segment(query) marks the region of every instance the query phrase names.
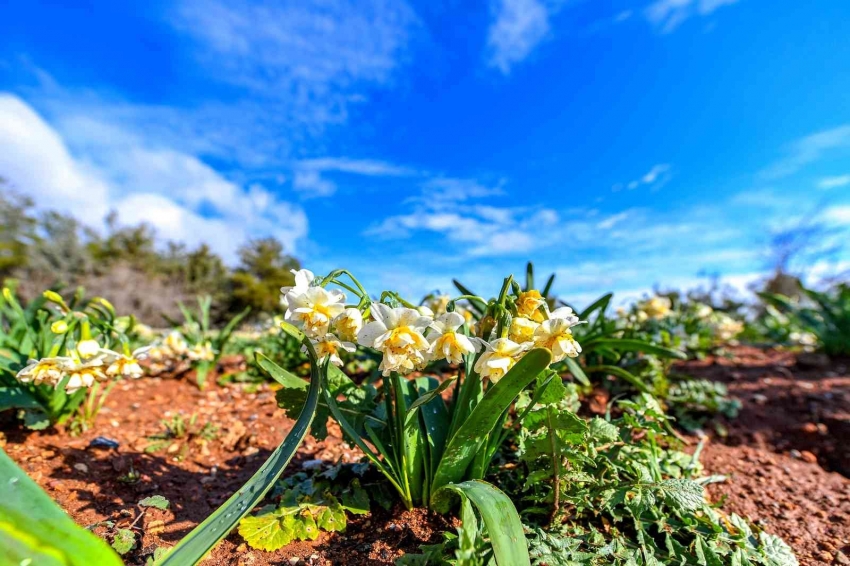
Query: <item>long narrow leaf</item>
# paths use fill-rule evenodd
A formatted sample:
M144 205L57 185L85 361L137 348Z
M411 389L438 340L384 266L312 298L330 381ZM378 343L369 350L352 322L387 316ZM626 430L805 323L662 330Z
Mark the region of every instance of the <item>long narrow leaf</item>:
M162 566L187 566L196 564L223 538L236 526L238 522L258 504L278 479L307 434L317 409L318 401L327 372L327 362L322 368L314 361L306 403L289 434L269 458L238 492L233 495L219 508L178 543L157 565Z
M435 475L431 492L435 494L439 488L451 483L460 481L474 457L505 411L509 408L521 391L533 381L539 373L545 369L551 361L551 352L545 349L539 348L527 353L506 375L490 388L469 416L453 435L448 443Z
M478 511L488 532L493 550L493 556L498 566L530 566L530 559L521 521L515 507L507 495L489 483L479 480L473 480L455 484L450 484L443 487L441 491L435 494L438 500L446 501L445 506L450 505L449 493L456 493L472 502Z
M578 362L575 359L567 357L564 361L574 378L581 384L586 386L590 386L590 381L586 374Z
M624 351L641 352L667 358L687 359L687 354L681 351L663 347L641 340L612 338L608 339L602 338L582 343L583 350L587 352L597 349L604 348L609 348L616 351Z
M608 365L600 365L586 368L590 372L604 372L618 377L629 383L642 392L650 393L653 391L645 383L636 376L627 370L618 366Z
M0 449L0 565L19 565L28 564L43 566L120 566L122 561L103 540L74 523L61 508Z

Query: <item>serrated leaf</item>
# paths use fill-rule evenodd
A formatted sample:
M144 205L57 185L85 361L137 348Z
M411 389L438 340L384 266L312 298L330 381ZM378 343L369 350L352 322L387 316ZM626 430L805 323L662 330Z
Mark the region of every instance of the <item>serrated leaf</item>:
M701 508L705 504L704 487L698 483L688 479L677 478L679 479L669 479L662 482L659 485L667 504L682 511L695 511Z
M343 492L341 496L343 508L351 513L361 515L368 514L370 510L370 501L369 494L362 488L358 479L355 479L351 481L348 489Z
M798 566L799 564L791 549L783 540L776 536L765 532L760 533L761 550L766 560L765 564L769 566Z
M316 516L316 524L321 530L332 532L341 531L345 529L347 525L347 518L343 509L337 505L326 507L321 509Z
M268 551L278 550L293 540L294 536L295 519L292 515L280 513L278 510L268 509L261 511L258 515L245 517L239 522L238 532L252 548Z
M600 443L607 443L614 442L620 439L619 430L617 426L599 417L595 417L590 422L590 437Z
M40 409L34 408L36 409L27 409L23 411L23 419L26 427L31 430L44 430L50 426L50 420L47 414Z
M119 555L124 555L131 551L135 547L136 541L136 535L132 530L126 529L118 529L113 538L112 547Z
M152 495L154 496L147 497L139 501L139 506L144 507L151 507L156 508L161 510L165 510L169 507L170 503L166 498L160 495Z

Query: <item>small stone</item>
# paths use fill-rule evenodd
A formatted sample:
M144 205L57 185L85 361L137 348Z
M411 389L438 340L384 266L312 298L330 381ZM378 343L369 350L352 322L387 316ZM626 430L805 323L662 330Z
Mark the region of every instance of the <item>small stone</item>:
M300 557L291 557L288 562L293 566L299 564L300 560L301 560Z
M237 552L242 553L246 552L247 548L247 546L244 542L237 547Z
M104 436L98 436L91 441L88 446L90 448L117 449L118 449L121 444L117 441Z
M802 455L800 451L795 449L791 449L789 453L789 456L795 459L801 459Z
M811 463L817 463L817 459L816 455L809 451L805 450L801 452L801 458L804 462Z
M77 463L73 465L74 469L82 473L86 474L89 470L87 465L83 463Z
M809 423L805 423L802 427L802 431L809 434L813 434L818 432L818 427L815 423L807 422Z
M765 405L768 401L768 397L762 394L754 394L751 399L755 404L760 405Z
M834 557L830 552L826 551L823 551L819 553L819 557L824 563L828 564L833 562L834 558Z

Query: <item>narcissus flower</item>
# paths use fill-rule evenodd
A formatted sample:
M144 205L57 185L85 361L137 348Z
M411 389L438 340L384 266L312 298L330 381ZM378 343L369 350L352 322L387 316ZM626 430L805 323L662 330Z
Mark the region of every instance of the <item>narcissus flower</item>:
M92 361L76 367L70 372L70 376L65 386L66 393L73 393L82 388L89 388L96 382L106 381L108 377L103 368L103 358L97 358Z
M539 324L539 323L527 318L517 317L512 320L509 332L509 338L515 342L519 343L532 342L534 333Z
M362 313L356 308L351 307L345 309L333 322L337 334L341 340L349 342L356 342L358 334L363 327L363 320Z
M138 378L143 376L144 372L139 363L138 358L143 357L152 349L149 347L144 347L136 350L129 355L117 354L106 369L106 375L110 377L120 377Z
M529 290L520 294L516 301L517 309L519 316L530 319L537 322L543 322L544 316L540 309L547 303L538 290Z
M281 304L285 310L289 308L289 300L287 297L288 293L303 294L310 287L315 278L314 272L306 269L302 269L300 270L291 270L294 276L295 282L295 286L287 286L281 287Z
M371 313L375 320L365 325L358 335L358 341L361 345L381 351L384 356L380 366L384 377L394 372L405 374L424 366L426 361L425 354L431 346L422 333L432 323L432 319L421 315L417 310L403 307L393 308L381 303L371 303Z
M462 362L464 355L474 353L480 350L480 345L458 331L465 321L464 317L456 312L447 312L441 316L429 326L436 331L433 336L429 335L431 342L430 348L428 349L429 359L445 359L451 363L458 364Z
M476 362L474 368L482 379L489 379L492 383L496 383L510 370L527 348L526 345L516 343L508 338L501 338L495 340L490 344L485 343L486 349Z
M287 297L289 306L286 315L287 319L300 326L308 336L315 338L321 337L328 332L331 320L342 314L345 309L345 295L337 290L328 290L322 287L310 287L304 293L288 292Z
M20 370L16 376L19 381L23 383L31 383L35 385L40 385L45 384L53 386L57 385L65 375L67 370L74 367L76 365L73 359L69 357L52 357L39 360L30 360L27 366Z
M319 360L323 362L325 358L329 357L331 363L338 366L342 366L343 362L340 356L340 351L343 350L353 353L356 349L356 345L347 341L341 341L331 333L327 333L316 340L310 340L315 348Z
M639 304L640 310L645 313L647 317L652 318L657 320L665 317L670 312L672 304L671 300L666 297L655 296Z
M557 362L562 360L567 357L577 357L581 350L580 346L571 333L571 327L578 323L578 317L565 316L560 318L552 318L541 323L535 332L534 339L534 346L549 349L552 353L552 361Z
M101 348L97 341L92 339L88 339L80 341L77 345L77 351L82 359L86 359L91 358L97 355L101 350Z
M194 361L211 361L215 359L215 353L210 343L208 342L201 343L197 344L187 351L187 358Z
M164 341L164 345L167 350L170 350L170 353L177 356L185 354L188 349L188 345L181 333L177 331L171 331L166 337Z

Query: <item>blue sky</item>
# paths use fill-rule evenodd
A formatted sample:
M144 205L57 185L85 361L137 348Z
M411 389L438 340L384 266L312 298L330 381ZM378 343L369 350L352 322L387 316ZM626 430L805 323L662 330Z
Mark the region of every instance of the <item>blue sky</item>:
M764 247L771 233L809 216L839 228L850 223L850 5L844 1L690 0L423 2L235 2L188 0L143 3L77 2L74 9L51 2L10 0L0 19L0 174L43 206L70 211L97 227L108 210L117 210L123 222L150 221L163 236L194 244L207 240L230 261L245 238L273 234L316 272L348 266L373 289L394 288L414 296L436 289L449 290L452 276L491 293L506 273L520 274L527 259L534 259L540 272L557 272L557 293L579 304L611 289L633 299L654 286L691 286L709 271L742 288L765 269Z

